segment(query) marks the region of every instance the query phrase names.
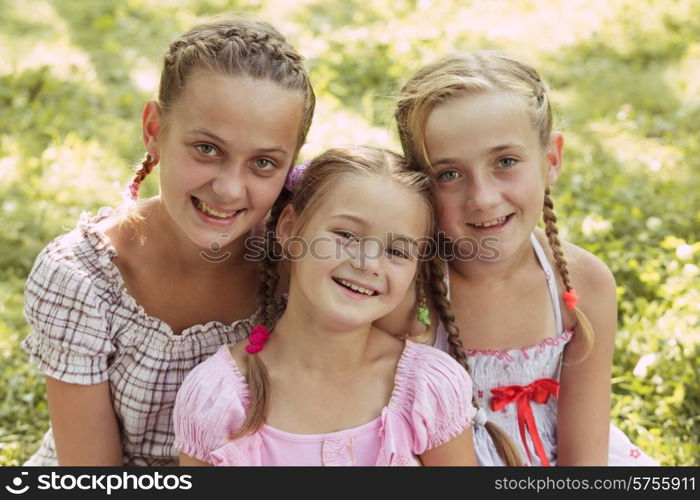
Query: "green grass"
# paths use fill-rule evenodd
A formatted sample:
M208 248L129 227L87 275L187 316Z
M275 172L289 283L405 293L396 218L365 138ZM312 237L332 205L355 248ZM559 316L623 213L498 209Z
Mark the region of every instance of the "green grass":
M140 115L143 103L155 95L161 55L169 41L204 15L240 9L264 17L283 30L308 58L319 103L309 142L301 154L307 157L331 145L359 142L377 143L398 149L391 116L392 96L417 67L449 51L499 48L522 55L535 64L554 89L553 99L566 140L565 168L554 193L564 237L598 255L613 269L618 285L619 324L613 370L613 419L631 439L664 465L700 465L700 372L700 313L700 205L697 195L700 177L700 3L691 0L633 1L550 2L541 10L539 0L479 2L402 0L273 2L171 1L0 0L0 288L0 465L19 465L33 452L49 422L42 380L18 345L29 329L22 315L24 282L36 255L50 239L72 227L82 211L119 203L119 193L143 151L140 141ZM157 192L156 175L143 187L146 195Z

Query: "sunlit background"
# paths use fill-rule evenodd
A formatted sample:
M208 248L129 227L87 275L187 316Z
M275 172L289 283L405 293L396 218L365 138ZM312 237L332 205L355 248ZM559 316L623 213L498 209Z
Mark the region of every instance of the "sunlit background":
M552 87L558 125L567 138L564 172L554 192L564 237L600 256L614 271L618 283L619 329L613 372L613 419L639 446L665 465L700 465L700 391L699 372L700 336L699 237L700 219L700 3L696 0L480 0L308 0L235 2L220 0L0 0L0 378L0 465L18 465L32 453L48 423L43 380L17 346L29 329L22 315L24 281L38 252L50 239L73 227L81 212L119 203L121 192L143 152L139 119L144 101L155 97L162 55L169 42L207 15L240 10L274 23L307 58L319 103L303 158L308 158L330 146L365 143L399 149L392 114L393 99L402 83L423 64L452 51L497 48L512 52L533 63ZM144 196L157 193L156 174L145 182Z

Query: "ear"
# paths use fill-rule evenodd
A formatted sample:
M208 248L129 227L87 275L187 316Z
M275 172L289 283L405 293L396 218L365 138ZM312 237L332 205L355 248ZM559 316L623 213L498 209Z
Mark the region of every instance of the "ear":
M298 218L291 203L288 203L285 207L280 215L276 227L275 234L284 248L284 242L289 238L295 235L295 228Z
M157 140L161 125L161 112L159 104L155 101L149 101L144 108L142 118L142 135L146 151L156 157L158 157L157 150Z
M564 142L563 133L556 131L551 134L546 150L546 160L547 170L545 179L547 187L555 184L561 170L563 162L563 152Z

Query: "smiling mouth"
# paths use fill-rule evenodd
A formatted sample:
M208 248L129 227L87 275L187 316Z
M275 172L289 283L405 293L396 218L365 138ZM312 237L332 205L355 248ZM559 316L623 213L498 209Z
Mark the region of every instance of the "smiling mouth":
M486 228L504 225L507 221L509 221L513 214L508 214L510 215L500 217L490 220L478 223L466 223L470 226L476 228Z
M208 205L203 201L191 195L191 199L193 204L197 210L208 216L216 219L223 220L231 218L241 213L244 209L236 210L228 212L219 211Z
M349 281L339 278L332 278L334 282L354 292L368 296L375 296L380 294L377 291L359 286Z

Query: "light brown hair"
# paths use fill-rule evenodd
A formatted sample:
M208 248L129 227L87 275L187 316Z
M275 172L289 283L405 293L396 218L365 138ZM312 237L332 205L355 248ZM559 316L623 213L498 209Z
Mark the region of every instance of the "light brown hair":
M426 235L433 235L436 215L431 177L423 172L409 171L402 157L385 150L369 147L358 146L350 148L329 150L311 161L294 193L285 190L272 208L266 229L265 258L261 264L262 279L258 291L259 308L256 317L257 322L272 330L284 307L279 296L280 275L279 262L269 257L283 254L274 235L281 214L287 204L291 204L298 217L298 230L302 231L318 207L341 182L353 176L365 176L372 175L392 180L410 191L421 195L429 211L429 226L426 230ZM249 408L243 425L229 437L234 439L257 431L265 421L269 394L269 381L266 367L257 354L249 354L248 363ZM417 276L424 272L427 262L419 262Z
M435 107L462 96L492 91L502 92L514 95L523 100L533 127L543 148L547 146L552 133L553 119L548 87L534 68L509 55L494 51L456 54L441 59L420 69L406 84L401 91L395 113L401 144L410 166L420 170L432 171L425 146L425 129L428 118ZM558 236L558 230L549 187L544 192L543 216L545 230L558 272L567 291L574 289ZM469 371L468 363L459 337L459 331L446 304L438 304L441 318L447 330L451 354ZM593 333L589 320L577 306L574 310L583 337L587 353L592 349ZM507 463L516 461L505 448L501 456Z
M294 159L304 143L311 124L315 106L315 96L301 55L288 43L283 35L271 25L263 21L248 18L236 17L198 25L171 43L164 57L164 63L160 81L158 104L166 124L170 112L186 87L189 77L195 70L204 68L222 75L241 76L273 81L283 88L301 93L303 97L303 117L298 136ZM134 198L140 184L158 162L147 155L133 177L130 190Z

